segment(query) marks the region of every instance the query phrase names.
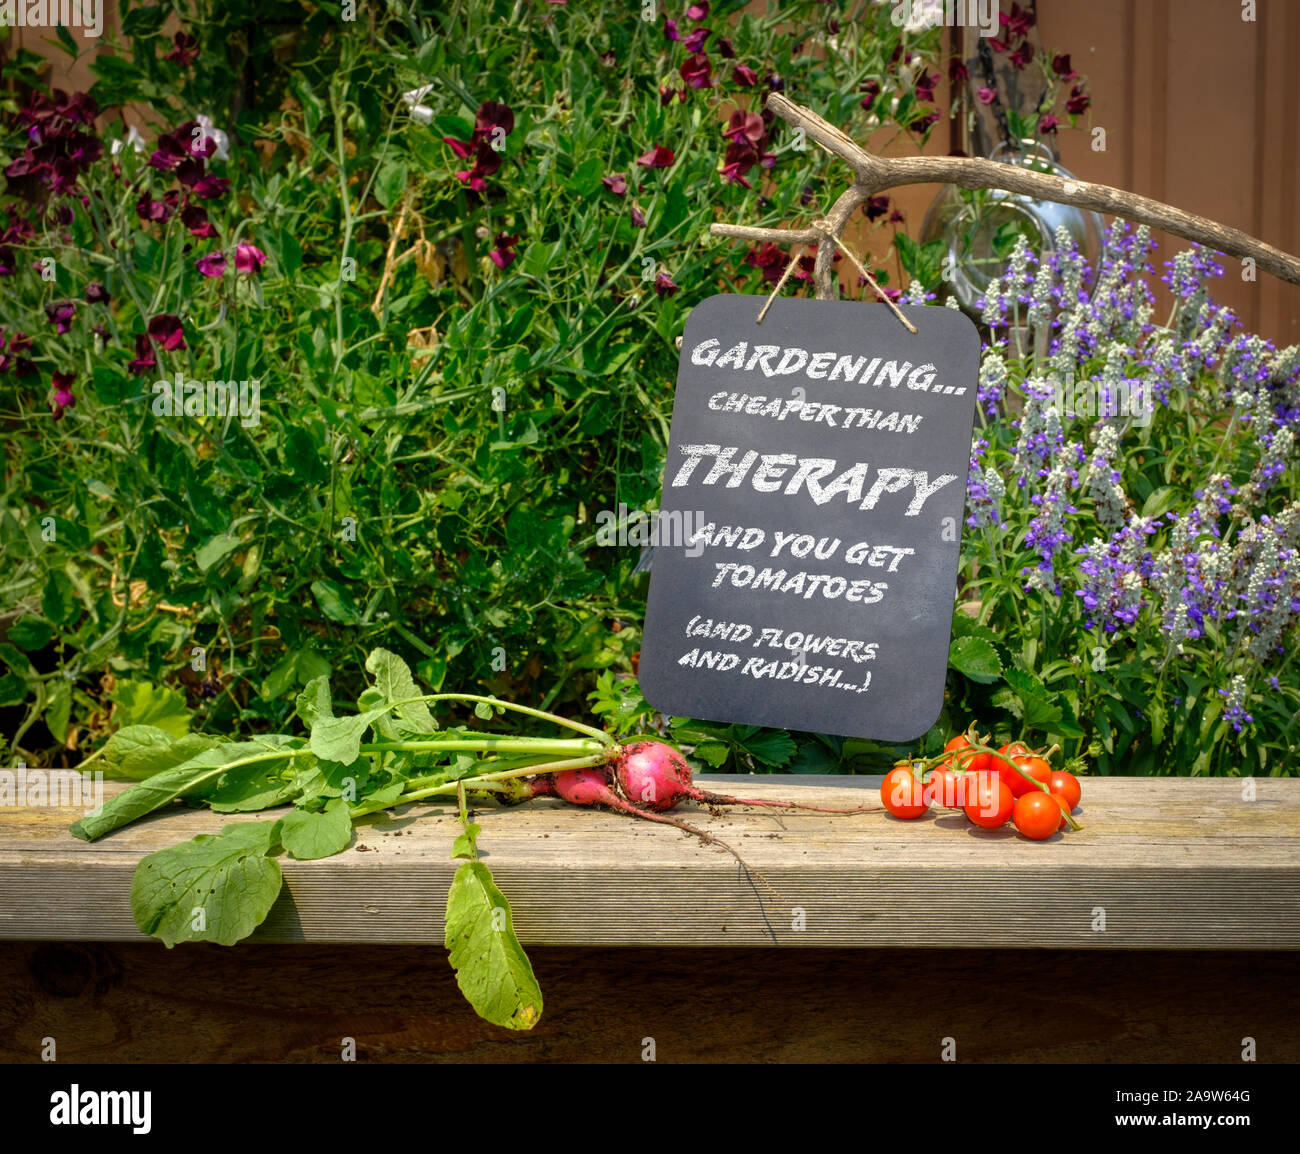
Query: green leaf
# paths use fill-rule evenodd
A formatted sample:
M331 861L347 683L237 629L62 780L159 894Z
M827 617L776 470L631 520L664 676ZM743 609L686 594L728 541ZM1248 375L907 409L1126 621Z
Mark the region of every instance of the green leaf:
M0 707L17 705L23 703L28 695L27 683L24 679L13 673L7 673L0 677Z
M475 704L474 712L477 717L483 720L492 720L494 713L492 706L485 702L479 702Z
M47 618L58 624L70 624L79 614L79 609L72 583L65 573L56 570L51 572L48 576L42 599L42 611Z
M84 840L92 841L180 798L201 796L215 788L231 759L228 751L239 748L242 743L224 745L202 751L182 764L157 773L106 802L98 814L88 815L73 825L70 832Z
M1002 664L993 645L983 638L968 636L954 639L950 645L949 665L976 682L983 684L990 684L998 680L1002 673Z
M266 855L275 847L278 822L264 821L228 825L218 835L200 834L189 841L149 854L138 864L132 883L130 899L135 922L142 931L161 939L169 948L182 941L209 941L231 946L249 935L266 918L280 891L283 880L278 862Z
M334 855L347 848L352 838L352 822L347 802L340 797L327 802L323 811L314 814L297 808L282 818L280 840L285 849L297 860L316 860Z
M51 622L33 614L22 617L8 628L8 639L22 650L30 652L44 649L53 637L54 630Z
M332 717L332 705L328 673L313 678L297 696L295 703L295 711L299 717L310 728L319 719Z
M399 701L408 702L397 708L397 717L406 723L406 728L419 733L432 733L439 727L424 702L410 702L409 699L422 696L422 692L417 686L406 663L398 656L382 648L377 648L368 655L365 665L367 671L374 675L374 688L379 691L385 704L389 705Z
M391 208L400 199L407 183L407 167L404 163L396 161L387 161L380 169L375 179L374 190L376 197L385 208Z
M542 995L529 960L515 936L509 904L494 883L489 869L479 861L468 861L458 868L449 890L445 917L445 943L460 989L478 1015L489 1022L510 1029L531 1029L538 1021L543 1010Z
M112 698L116 706L114 717L122 727L145 724L162 729L180 738L188 732L191 714L181 694L167 687L126 680L118 682Z
M319 717L311 724L310 748L319 758L349 764L358 759L361 739L371 724L388 713L388 706L368 710L356 715L341 717Z
M196 561L200 571L206 573L209 569L238 548L242 543L239 538L225 534L218 534L206 542L196 553Z
M153 725L130 725L117 730L108 740L102 751L107 771L111 776L140 781L185 762L205 750L220 744L217 739L197 734L187 735L177 740L174 734Z
M319 579L311 583L311 589L322 612L333 621L346 625L358 625L363 618L350 594L336 582L324 579Z
M46 700L43 716L46 726L57 742L62 745L66 736L70 715L72 699L71 684L66 680L60 678L47 683Z
M776 768L784 767L794 756L798 747L787 731L781 730L762 730L738 743L758 762Z
M477 854L476 843L477 836L481 831L481 827L477 823L469 822L464 825L462 833L457 836L454 842L451 854L451 858L476 858Z
M1009 702L1008 706L1017 717L1021 718L1026 726L1032 728L1047 728L1060 722L1061 714L1059 707L1052 703L1050 696L1038 678L1028 671L1016 668L1010 668L1005 671L1004 677L1014 697L1014 702ZM999 703L996 695L994 703Z
M694 755L714 768L721 767L727 760L731 749L725 742L710 740L706 740L696 744L694 748Z

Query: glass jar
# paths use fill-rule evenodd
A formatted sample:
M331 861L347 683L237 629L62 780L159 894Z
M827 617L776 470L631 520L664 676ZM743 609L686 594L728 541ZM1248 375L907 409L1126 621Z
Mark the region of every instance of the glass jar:
M965 311L979 318L975 304L994 277L1002 276L1018 235L1024 234L1030 248L1040 257L1056 250L1055 230L1063 225L1085 259L1095 268L1102 252L1105 222L1099 213L998 189L969 190L949 184L940 192L928 210L921 226L921 244L941 239L947 242L944 283ZM1013 148L1002 142L993 149L989 158L1070 179L1074 176L1058 163L1051 149L1042 142L1028 140Z

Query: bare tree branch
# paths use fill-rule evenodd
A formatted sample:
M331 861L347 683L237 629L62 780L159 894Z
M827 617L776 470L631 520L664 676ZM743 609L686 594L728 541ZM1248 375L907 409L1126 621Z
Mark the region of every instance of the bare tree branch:
M1113 215L1155 228L1234 257L1252 259L1259 268L1289 283L1300 284L1300 259L1240 231L1158 201L1118 189L1039 172L1013 164L974 158L920 156L903 158L875 156L863 150L845 134L808 109L777 93L770 93L766 106L855 170L855 183L838 197L825 219L833 236L840 237L853 211L879 192L902 185L940 183L972 189L997 189ZM711 235L759 241L812 244L820 238L814 230L778 230L713 223ZM818 299L832 299L833 245L819 245L813 274Z

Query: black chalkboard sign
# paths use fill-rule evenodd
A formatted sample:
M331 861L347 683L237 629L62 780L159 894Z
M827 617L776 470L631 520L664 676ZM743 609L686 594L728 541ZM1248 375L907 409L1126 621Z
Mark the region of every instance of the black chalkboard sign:
M975 325L957 309L903 306L919 333L911 334L885 304L778 299L759 327L755 322L765 297L723 294L706 299L690 314L684 331L639 670L640 685L648 701L664 714L907 742L926 732L939 716L946 672L977 387L980 341Z

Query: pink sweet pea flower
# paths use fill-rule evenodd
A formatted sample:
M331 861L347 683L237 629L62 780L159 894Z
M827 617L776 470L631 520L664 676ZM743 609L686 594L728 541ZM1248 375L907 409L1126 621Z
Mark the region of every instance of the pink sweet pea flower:
M704 43L711 34L710 30L701 28L691 32L682 42L687 51L691 53L698 53L702 52Z
M602 177L602 183L615 195L621 197L625 195L627 188L625 174L617 173Z
M266 260L266 254L254 245L248 242L240 242L236 247L234 262L237 272L247 275L251 275L260 271Z
M693 4L686 10L686 17L694 22L702 21L708 17L710 9L710 5L707 1Z
M516 234L498 233L495 238L495 248L489 253L489 257L503 272L516 259L517 255L514 246L521 237Z
M62 418L67 408L75 407L76 401L71 389L74 378L74 373L55 373L51 375L54 389L54 398L53 419L56 421Z
M227 266L227 259L224 253L218 252L202 256L195 262L197 270L204 276L210 278L219 278L225 273Z

